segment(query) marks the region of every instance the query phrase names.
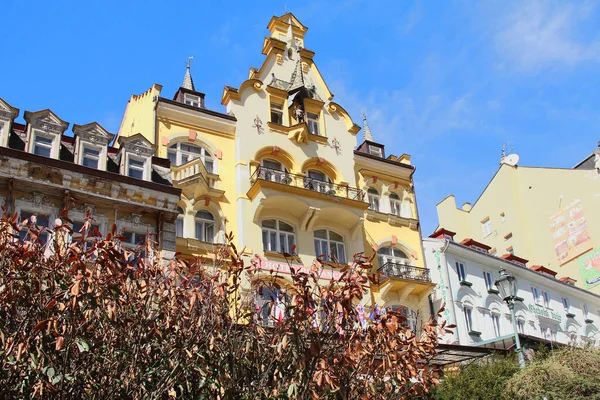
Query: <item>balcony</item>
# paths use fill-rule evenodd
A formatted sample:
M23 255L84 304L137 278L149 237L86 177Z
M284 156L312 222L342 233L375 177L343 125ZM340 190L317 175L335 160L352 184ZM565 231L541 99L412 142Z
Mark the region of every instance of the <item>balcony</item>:
M412 266L399 263L387 262L383 266L379 268L379 272L387 278L394 278L431 283L429 269Z
M200 158L198 158L178 166L171 166L171 178L174 187L182 189L182 193L188 198L196 198L199 196L208 194L209 196L217 198L221 196L224 192L216 188L219 177L218 175L208 171Z
M249 192L249 197L253 198L257 190L264 185L286 191L296 191L300 195L307 195L316 196L325 200L358 202L361 208L367 208L369 204L364 202L364 193L362 190L346 185L331 183L301 175L259 166L254 172L250 179L252 186Z

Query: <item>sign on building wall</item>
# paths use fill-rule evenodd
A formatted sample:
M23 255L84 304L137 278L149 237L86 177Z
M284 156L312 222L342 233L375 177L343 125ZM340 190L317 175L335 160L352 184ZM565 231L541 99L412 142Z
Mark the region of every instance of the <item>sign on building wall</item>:
M591 239L584 214L581 202L578 198L554 214L550 218L550 229L552 233L553 241L554 246L559 263L561 266L593 248Z
M584 255L577 259L578 262L584 287L586 290L600 283L600 248L594 251Z

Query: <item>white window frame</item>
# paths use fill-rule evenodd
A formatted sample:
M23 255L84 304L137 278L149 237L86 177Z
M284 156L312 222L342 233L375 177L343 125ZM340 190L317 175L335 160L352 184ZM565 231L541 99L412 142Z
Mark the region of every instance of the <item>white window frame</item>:
M274 182L282 183L286 183L283 178L287 176L290 178L290 184L291 182L291 177L288 176L288 172L286 167L278 160L269 158L261 159L261 167L263 168L259 178ZM272 163L271 166L264 165L268 163ZM278 166L275 169L275 164Z
M568 297L562 297L562 304L565 311L568 312L570 311L570 301Z
M377 146L371 145L367 145L368 147L368 153L371 155L379 157L383 157L383 152L382 148Z
M284 119L284 104L273 100L270 100L270 122L280 125L283 125ZM278 116L277 120L273 119L274 114Z
M201 100L200 96L195 95L188 93L184 93L184 104L200 108L201 106Z
M264 219L261 223L263 246L263 251L275 253L286 253L293 254L292 246L296 245L296 232L293 225L277 219ZM275 221L275 228L263 226L265 221ZM292 231L281 230L280 224L283 223L291 227ZM273 236L275 239L275 243L272 243ZM292 242L290 246L290 239L292 239ZM267 240L265 243L265 236Z
M589 319L590 314L589 311L587 303L582 303L582 308L584 319Z
M467 274L465 265L462 262L456 261L457 273L459 281L464 282L468 281L467 280Z
M309 133L314 134L312 135L322 136L320 133L319 118L319 114L317 113L310 112L306 112L306 121Z
M315 247L316 256L325 255L328 260L332 261L331 248L333 244L336 250L337 256L337 262L340 264L346 264L346 248L344 236L334 231L327 229L315 229L313 232L313 236ZM319 238L315 236L317 231L326 231L326 238ZM341 242L336 240L331 239L331 233L333 233L343 238ZM325 246L326 252L323 252L323 246Z
M517 316L516 319L518 333L523 334L525 334L526 327L526 323L525 319L521 316Z
M203 209L197 211L195 217L195 225L194 223L195 231L195 239L204 242L209 243L213 243L216 241L217 233L217 223L216 218L214 214L208 210ZM210 214L213 218L212 220L198 216L200 212L205 212ZM207 230L212 226L213 233L212 238L207 238ZM200 225L201 227L199 231ZM201 233L201 235L198 234Z
M391 214L398 216L401 216L401 204L402 200L401 200L399 195L395 193L390 193L389 197L390 203Z
M43 157L54 158L57 153L55 149L56 147L57 135L45 132L40 130L35 129L33 130L31 152L33 154L39 155ZM37 139L39 137L50 139L51 143L48 145L47 143L39 144L40 147L49 149L49 156L42 155L34 153L38 144Z
M490 235L493 231L491 220L489 217L486 217L481 223L483 232L483 236L486 237Z
M491 311L491 316L495 337L500 337L501 335L501 327L500 322L501 318L501 314L499 310L495 309Z
M36 216L36 220L41 216L48 219L48 224L45 231L43 233L46 239L42 242L42 246L51 245L53 238L53 236L50 231L52 231L53 227L53 221L55 220L55 216L43 210L42 211L31 208L26 207L19 210L18 211L19 218L18 219L20 225L23 221L22 214L24 212L32 215L28 217L27 216L28 220L32 216ZM23 241L27 237L29 229L24 226L19 233L19 241ZM41 228L45 225L39 225L37 220L35 225ZM20 237L23 232L23 238Z
M380 248L377 252L378 263L380 268L387 263L391 263L399 265L410 265L411 261L409 257L404 250L398 248L393 246L385 246ZM382 254L380 251L390 249L390 254ZM406 255L403 257L399 254L394 253L400 253Z
M463 303L463 314L465 322L465 326L468 333L476 331L474 324L474 320L473 315L474 310L473 306L469 303L465 303L464 305Z
M546 290L542 290L541 293L542 297L542 301L544 305L546 308L550 308L550 298L549 294Z
M85 151L87 149L95 151L98 151L97 163L97 167L91 167L87 166L88 168L92 168L96 169L101 170L105 169L105 161L103 164L103 155L105 158L104 152L105 146L98 146L90 144L83 142L81 145L81 150L79 160L80 165L84 166L84 159L86 158ZM95 157L87 157L92 159Z
M536 286L531 286L531 291L534 301L535 304L538 305L543 305L543 300L541 299L540 292L539 288L535 287Z
M495 289L494 284L493 274L488 271L483 271L484 283L485 281L486 289L488 290Z
M380 211L380 201L381 197L378 190L376 188L370 187L369 187L367 191L369 204L370 204L368 208L374 211Z
M207 172L215 174L217 173L217 166L216 157L213 156L211 151L207 149L203 146L195 143L191 143L183 141L170 145L167 149L167 156L173 166L180 166L199 158L204 165ZM199 154L181 149L182 145L184 145L200 149ZM183 157L185 154L187 161L183 163Z
M310 185L309 189L318 192L323 193L327 193L333 189L332 182L327 174L319 170L314 169L306 170L307 181L305 182L305 186ZM311 174L316 174L320 175L319 178L312 177ZM325 180L321 179L325 177Z
M126 175L135 179L147 180L148 175L147 171L148 167L148 159L141 157L127 154L127 158L125 168L126 166ZM134 170L142 171L142 178L138 178L130 176L131 160L142 163L142 167L136 166L133 167Z

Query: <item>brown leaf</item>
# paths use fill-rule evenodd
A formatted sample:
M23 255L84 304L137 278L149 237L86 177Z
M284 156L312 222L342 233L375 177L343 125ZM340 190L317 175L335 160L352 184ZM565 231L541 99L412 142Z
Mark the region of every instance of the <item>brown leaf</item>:
M64 338L63 336L59 336L56 341L56 345L55 349L58 351L59 349L60 351L63 346L64 340Z

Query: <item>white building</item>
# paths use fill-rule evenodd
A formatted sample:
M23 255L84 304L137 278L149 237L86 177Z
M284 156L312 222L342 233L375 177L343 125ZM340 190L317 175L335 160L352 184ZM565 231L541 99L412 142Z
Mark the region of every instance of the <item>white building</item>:
M445 336L441 343L506 348L513 345L513 328L508 307L500 297L494 283L500 276L500 269L517 277L518 290L515 307L518 329L523 343L530 344L537 342L581 345L587 343L600 345L600 296L576 287L569 278L555 279L556 273L542 266L527 266L527 260L509 253L500 257L487 253L491 247L468 238L459 243L454 241L454 233L440 228L429 238L423 239L425 259L433 280L437 285L432 295L433 308L437 311L445 303L444 317L449 323L457 325L453 333Z

